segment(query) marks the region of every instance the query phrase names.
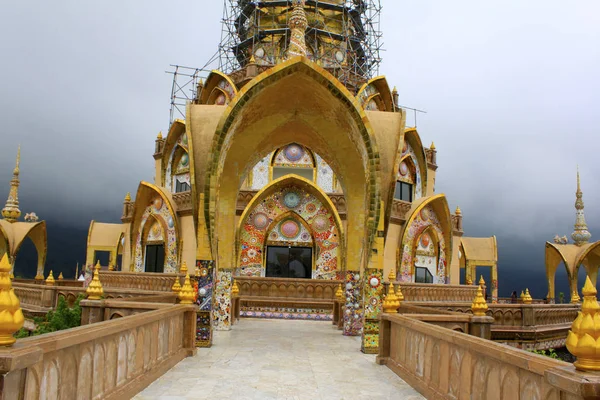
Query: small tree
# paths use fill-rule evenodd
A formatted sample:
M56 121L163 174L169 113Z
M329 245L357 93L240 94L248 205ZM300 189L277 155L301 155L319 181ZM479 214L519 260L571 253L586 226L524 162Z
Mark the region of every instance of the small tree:
M565 297L563 292L559 292L559 303L561 304L565 303L564 302Z

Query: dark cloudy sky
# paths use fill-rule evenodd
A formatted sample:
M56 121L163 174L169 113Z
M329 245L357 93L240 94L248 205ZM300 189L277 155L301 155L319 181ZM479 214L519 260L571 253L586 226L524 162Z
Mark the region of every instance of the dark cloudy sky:
M573 230L576 164L580 166L587 219L594 237L600 240L600 163L596 156L600 142L600 3L594 0L568 2L551 0L467 1L413 1L383 0L382 26L385 50L380 71L399 91L401 104L426 110L417 123L425 145L434 140L438 151L437 191L447 194L452 210L459 204L463 212L466 236L499 236L501 292L521 288L524 277L535 288L534 297L545 296L544 243L556 234L570 234ZM221 32L222 1L216 0L176 1L24 1L4 3L0 15L0 173L1 201L6 197L17 145L22 144L21 191L22 212L34 211L49 223L51 263L70 264L84 260L86 231L91 219L117 223L126 191L135 192L139 180L153 180L153 146L157 132L168 128L171 77L163 72L172 64L202 67L217 50Z

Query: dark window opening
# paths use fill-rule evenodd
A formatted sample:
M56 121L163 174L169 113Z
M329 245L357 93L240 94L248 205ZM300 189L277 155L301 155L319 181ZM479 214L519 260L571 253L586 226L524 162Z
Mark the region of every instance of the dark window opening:
M415 270L415 282L418 283L433 283L433 277L429 270L427 268L421 267L416 267Z
M266 277L301 278L311 279L312 275L312 248L300 247L268 246L267 250Z
M180 181L176 179L175 192L176 193L184 192L189 191L191 190L191 186L188 183L184 182L180 182Z
M110 258L110 251L95 251L93 265L95 266L98 261L102 267L107 267L109 266Z
M396 199L402 200L403 201L412 202L413 196L413 185L411 184L400 181L397 181L394 197Z
M145 268L145 272L164 272L164 258L165 260L164 246L162 243L157 245L147 245L146 247Z

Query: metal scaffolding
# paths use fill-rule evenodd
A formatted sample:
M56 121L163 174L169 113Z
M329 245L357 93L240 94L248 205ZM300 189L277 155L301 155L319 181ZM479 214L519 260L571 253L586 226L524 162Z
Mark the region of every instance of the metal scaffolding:
M380 0L305 0L305 6L310 17L306 37L307 44L312 50L309 57L322 66L328 69L346 85L354 86L360 81L365 81L377 75L381 61L380 54L382 50L382 35L380 29L380 19L381 7ZM278 42L280 48L286 48L290 33L287 20L293 5L293 0L266 0L262 1L242 0L224 0L221 41L219 45L219 70L229 74L243 68L250 60L258 44ZM342 54L338 63L331 62L332 54L323 52L324 43L335 48ZM280 53L265 61L265 65L276 64L284 54Z

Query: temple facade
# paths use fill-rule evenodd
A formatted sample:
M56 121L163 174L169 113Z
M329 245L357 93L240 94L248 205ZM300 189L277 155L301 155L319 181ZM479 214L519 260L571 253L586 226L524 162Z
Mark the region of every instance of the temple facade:
M343 2L332 2L322 9L317 2L292 1L250 4L249 21L262 15L262 22L248 23L262 32L242 29L236 69L229 71L212 71L198 86L194 99L186 105L186 118L173 121L167 134L159 134L155 142L155 182L141 182L134 198L129 194L124 198L122 224L91 222L88 238L87 267L95 265L98 252L109 252L109 269L135 272L178 273L183 264L196 266L194 273L200 277L200 302L213 312L212 322L214 329L231 329L231 293L234 277L343 281L345 290L344 333L349 336L377 330L376 321L381 312L384 277L394 273L399 281L438 284L460 284L460 269L465 268L467 284L475 282L475 265L492 266L491 294L497 298L497 248L495 239L463 238L462 211L451 212L445 194L435 193L437 151L434 145L424 146L417 128L406 126L406 112L400 107L398 90L392 90L384 76L370 76L361 44L351 41L359 28L357 20L343 17L348 11ZM377 334L362 345L376 347Z

